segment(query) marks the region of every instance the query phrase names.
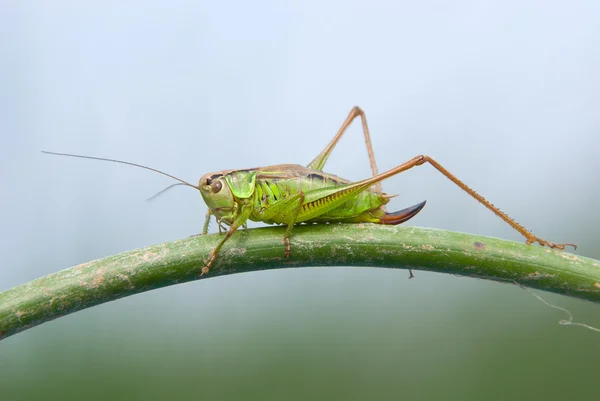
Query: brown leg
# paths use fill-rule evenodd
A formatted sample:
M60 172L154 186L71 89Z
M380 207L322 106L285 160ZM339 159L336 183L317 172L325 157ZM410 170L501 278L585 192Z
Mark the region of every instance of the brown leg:
M365 113L360 107L356 106L350 111L348 116L330 143L325 148L307 167L317 170L322 170L329 156L336 145L354 119L360 116L361 118L363 131L373 176L377 176L378 172L371 141ZM381 193L381 185L378 181L375 186L377 192Z
M251 211L251 207L243 207L239 215L237 216L222 240L219 243L209 254L208 260L204 266L201 271L201 277L208 273L212 265L216 259L221 249L224 244L233 234L239 227L246 223Z
M370 180L381 180L425 163L429 163L450 180L482 204L507 223L526 238L526 244L537 243L543 246L547 246L551 248L563 249L567 246L573 246L576 250L576 245L572 244L557 244L547 241L536 236L513 219L492 204L483 197L469 187L429 156L419 155L395 168L383 173L379 176L371 179Z
M220 250L225 242L226 242L237 229L233 224L227 232L225 236L217 246L216 248L212 250L209 254L209 258L205 265L201 271L201 277L208 273L212 265L216 259Z

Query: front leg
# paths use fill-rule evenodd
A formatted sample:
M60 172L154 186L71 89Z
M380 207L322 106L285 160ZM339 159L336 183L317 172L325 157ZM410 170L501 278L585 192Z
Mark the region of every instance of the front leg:
M233 223L230 227L225 236L213 250L209 253L209 257L205 265L202 269L201 273L201 277L208 273L210 269L217 257L221 249L224 244L233 234L238 228L245 224L252 210L251 206L243 205L240 212L235 218Z

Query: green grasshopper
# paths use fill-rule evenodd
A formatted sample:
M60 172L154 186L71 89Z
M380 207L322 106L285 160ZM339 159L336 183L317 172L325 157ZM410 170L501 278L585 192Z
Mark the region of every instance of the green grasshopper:
M368 223L396 225L411 219L424 207L425 201L397 212L387 213L385 206L393 196L382 193L381 181L417 166L428 163L524 236L527 244L537 243L552 248L562 249L575 244L556 244L537 237L466 185L429 156L420 155L384 173L378 174L365 113L358 107L354 107L332 140L314 160L306 166L286 164L237 170L227 170L205 174L200 179L198 185L193 185L183 180L158 170L137 164L118 160L62 153L48 152L44 153L114 162L135 166L159 173L179 181L159 193L176 185L185 185L199 190L208 208L202 234L207 234L211 216L215 216L220 234L224 225L230 227L220 242L211 252L201 272L202 276L208 273L224 244L238 228L246 226L247 220L286 225L283 240L286 258L291 256L291 236L294 225L302 223ZM326 161L352 121L360 115L362 127L373 176L358 182L353 182L323 171Z

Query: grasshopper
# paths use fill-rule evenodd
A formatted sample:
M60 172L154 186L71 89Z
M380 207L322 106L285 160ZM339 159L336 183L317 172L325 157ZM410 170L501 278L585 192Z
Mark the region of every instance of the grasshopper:
M381 181L417 166L428 163L525 237L527 244L535 243L552 248L562 249L575 244L556 244L536 236L470 188L431 157L424 155L419 155L385 172L378 174L365 112L358 107L354 107L332 140L307 167L293 164L285 164L262 167L214 172L203 175L196 185L156 169L125 161L64 153L44 152L51 154L114 162L130 165L153 171L179 181L159 193L177 185L188 186L199 190L208 208L201 236L207 234L211 216L215 216L220 235L227 225L226 235L211 252L201 271L201 277L208 273L225 243L239 227L245 227L248 220L287 226L283 236L284 252L287 259L291 254L291 236L294 225L304 223L368 223L396 225L411 219L424 207L426 201L389 214L384 207L394 195L388 195L382 192ZM326 161L348 127L357 117L361 118L363 132L373 176L357 182L353 182L323 171Z

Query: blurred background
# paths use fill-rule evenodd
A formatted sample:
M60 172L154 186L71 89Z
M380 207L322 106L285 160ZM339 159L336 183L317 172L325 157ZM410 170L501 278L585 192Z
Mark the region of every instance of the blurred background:
M163 176L121 165L43 155L40 150L78 153L143 163L193 182L209 171L284 163L307 164L328 143L354 104L366 110L380 172L421 153L431 156L539 236L552 241L578 243L577 254L600 259L598 210L600 159L600 4L595 1L379 1L100 1L0 1L0 253L0 291L56 271L97 258L199 233L206 208L197 192L178 188L149 203L144 200L172 182ZM205 399L283 400L448 399L561 399L596 395L600 353L600 334L581 328L558 325L566 316L514 286L416 271L416 280L407 280L407 271L360 268L315 268L248 273L174 286L95 307L23 332L0 343L0 398L8 400L50 399L124 400ZM393 210L427 199L428 205L410 224L524 241L512 229L427 165L384 181L384 191L398 194L389 207ZM359 123L353 125L331 157L325 170L356 181L370 172ZM599 306L551 294L541 294L547 301L569 309L578 321L600 326Z

